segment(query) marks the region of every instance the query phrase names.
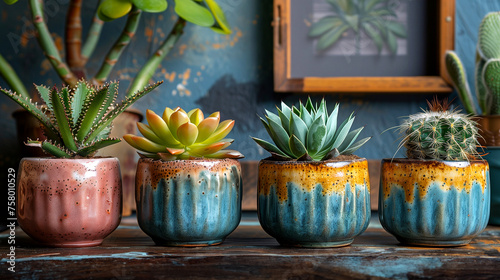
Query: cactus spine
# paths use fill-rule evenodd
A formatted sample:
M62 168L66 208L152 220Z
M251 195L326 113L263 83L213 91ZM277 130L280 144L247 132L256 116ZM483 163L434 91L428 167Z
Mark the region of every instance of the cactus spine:
M403 135L403 139L401 145L407 149L406 154L409 159L417 159L451 160L456 161L472 159L478 155L477 150L478 140L478 130L474 121L468 116L453 110L448 110L449 104L446 100L442 103L436 100L428 103L431 110L409 116L399 128Z

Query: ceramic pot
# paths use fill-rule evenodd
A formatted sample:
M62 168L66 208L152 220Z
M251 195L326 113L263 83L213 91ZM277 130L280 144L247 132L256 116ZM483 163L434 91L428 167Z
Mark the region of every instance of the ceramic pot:
M384 229L396 237L401 243L424 246L459 246L467 244L486 227L489 215L490 197L489 167L487 162L482 160L466 161L445 161L401 159L383 159L382 164L379 205L379 218Z
M493 225L500 226L500 147L487 147L485 151L488 154L482 157L489 162L490 170L491 194L490 216L489 220L489 224Z
M105 237L109 235L119 225L121 217L121 179L118 159L112 158L68 159L46 158L23 158L20 163L18 178L17 194L18 204L17 213L19 225L29 236L44 245L58 247L83 247L100 245Z
M281 245L303 247L336 247L350 245L353 241L354 237L360 234L367 228L371 216L370 203L370 194L368 170L368 163L366 159L360 159L339 162L329 161L314 162L292 161L277 161L265 159L259 162L258 203L258 215L260 223L266 232L277 240Z
M135 195L135 175L137 167L137 162L139 157L135 149L124 141L119 142L119 143L100 149L97 155L100 156L109 156L119 158L122 179L123 206L122 213L123 216L129 216L136 210ZM137 130L136 123L141 121L143 118L142 114L137 109L129 108L124 112L117 116L113 122L113 128L109 137L121 138L124 134L136 134Z
M147 159L140 159L138 165L136 179L137 218L141 229L152 238L157 245L174 246L204 246L220 244L239 224L241 216L242 185L241 180L241 168L239 162L233 159L210 159L166 161Z
M479 116L475 117L476 122L477 120L480 136L478 140L482 146L500 146L500 115L489 115L487 116Z

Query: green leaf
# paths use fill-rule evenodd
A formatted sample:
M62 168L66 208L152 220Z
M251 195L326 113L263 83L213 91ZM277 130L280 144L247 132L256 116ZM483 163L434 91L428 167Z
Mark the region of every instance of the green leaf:
M297 115L296 114L292 114L290 120L290 135L295 135L302 143L306 143L306 139L308 131L308 128L304 121Z
M100 149L120 142L120 139L114 138L106 138L108 139L103 139L91 143L84 148L78 151L79 156L88 156Z
M73 124L76 124L80 116L80 114L84 105L84 102L88 95L91 90L90 89L86 83L82 81L78 82L73 94L71 105L72 110L73 114L72 116Z
M128 0L105 0L100 3L98 9L98 13L97 11L98 16L101 20L106 21L113 20L124 16L130 12L132 8L132 3Z
M315 113L315 109L311 99L310 98L309 96L306 102L305 108L310 114L311 115ZM301 111L302 109L302 103L301 105Z
M334 109L328 118L326 126L327 128L327 139L330 143L331 142L330 147L333 143L333 138L336 132L337 126L337 121L339 108L339 104L337 103L334 108Z
M341 153L341 154L345 155L349 155L352 154L362 146L369 140L372 138L370 136L359 141L354 144L349 148Z
M113 110L106 114L102 120L96 124L96 125L90 133L85 140L85 144L89 142L96 138L106 127L110 126L115 118L124 111L130 106L138 100L156 88L164 82L160 81L150 85L143 90L135 92L135 93L128 97L120 104L116 106Z
M376 31L376 29L371 26L371 24L365 22L363 25L364 29L369 37L370 37L375 44L379 53L381 52L384 42L380 33Z
M71 156L70 152L63 148L48 141L44 141L41 145L42 150L58 158L67 158L71 157Z
M77 149L76 145L69 121L69 116L65 115L66 110L64 107L62 97L58 95L57 90L53 89L50 94L51 94L51 100L54 110L53 112L56 119L60 134L60 135L65 146L72 151L76 151Z
M281 123L281 120L279 116L267 110L265 110L267 117L271 119L275 122L277 123Z
M4 0L5 3L9 5L11 5L17 2L19 0Z
M36 118L50 131L52 135L58 135L59 133L52 122L46 114L36 105L30 100L32 99L28 99L11 91L6 90L0 87L0 91L6 95L12 100L21 106L21 107L29 112ZM54 140L59 140L57 139L54 138Z
M345 25L343 25L336 28L332 29L321 36L317 43L316 48L318 51L322 51L336 43L345 30L346 31L349 27Z
M276 107L282 125L285 130L290 134L290 121L289 117L284 114L278 107Z
M326 127L324 124L323 117L321 116L316 119L312 124L307 134L307 150L310 155L313 156L318 152L320 151L324 144L326 139Z
M277 147L274 145L273 144L261 139L253 137L251 137L254 141L264 149L271 153L272 152L280 155L284 157L290 157L287 155Z
M168 4L166 0L130 0L136 7L145 12L153 13L157 13L165 11L167 8Z
M333 142L332 148L336 148L340 146L343 142L347 136L348 133L354 121L355 117L352 117L352 113L348 120L342 124L337 132L334 137L335 139L334 144Z
M175 12L181 17L187 21L200 26L209 27L213 26L215 22L214 18L209 10L201 5L192 0L175 0Z
M49 110L52 111L53 111L53 109L50 96L50 89L42 85L40 86L35 86L41 98L44 102Z
M364 127L361 127L348 133L342 144L338 147L338 150L341 152L347 149L354 143Z
M329 30L339 26L343 23L342 22L338 17L332 16L327 16L322 18L318 21L312 24L311 28L309 30L308 36L312 37L316 37L323 34Z
M378 4L384 1L385 0L369 0L365 5L365 11L369 12L370 11Z
M290 118L292 111L289 106L287 106L282 100L281 105L281 111L282 111L284 115L288 116Z
M391 21L387 21L386 24L387 28L395 35L398 37L402 38L406 38L407 36L407 34L406 29L404 25L398 22Z
M289 137L287 133L282 126L278 123L269 118L267 118L270 129L272 133L271 137L278 147L286 153L289 154L291 153L289 147L288 143Z
M309 127L313 121L313 119L311 114L312 112L313 114L314 109L311 109L311 113L310 114L306 107L305 108L301 102L300 104L300 118L303 120L307 127Z
M387 42L389 49L392 54L396 54L397 50L397 41L395 35L391 32L389 31L388 33Z
M99 111L95 119L97 121L99 121L111 107L115 101L118 93L118 83L116 82L111 82L107 88L106 91L106 96L105 100L101 103Z
M307 153L307 150L303 143L294 135L291 135L289 139L289 147L291 151L294 156L294 158L299 158L303 156L303 155Z
M208 7L211 11L217 23L220 28L222 34L231 34L231 29L229 23L228 23L226 18L224 12L217 3L216 1L212 0L205 0L206 3Z
M105 101L107 97L108 87L111 85L109 84L104 86L99 90L90 95L89 94L84 102L85 106L82 110L80 118L78 121L78 130L76 135L79 142L83 141L91 130L94 123L100 121L97 117L102 105Z

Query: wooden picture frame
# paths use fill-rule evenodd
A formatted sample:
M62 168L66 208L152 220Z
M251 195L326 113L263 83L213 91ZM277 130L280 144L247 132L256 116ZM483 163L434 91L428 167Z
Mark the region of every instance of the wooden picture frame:
M444 64L444 55L447 50L454 50L455 3L455 0L438 0L438 18L439 27L438 34L439 38L438 42L439 54L439 76L382 77L315 77L291 78L291 65L290 6L291 0L274 0L274 19L273 23L274 33L274 89L278 92L292 92L323 93L335 92L336 93L386 93L448 93L452 91Z

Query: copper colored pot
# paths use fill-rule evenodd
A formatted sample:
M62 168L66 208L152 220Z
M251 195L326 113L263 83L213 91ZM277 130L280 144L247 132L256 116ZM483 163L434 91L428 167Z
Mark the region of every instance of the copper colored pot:
M482 146L500 146L500 115L490 115L488 116L480 116L476 117L476 121L478 122L478 126L480 130L481 137L480 137L479 141Z
M105 237L115 230L119 224L121 217L121 179L118 159L112 158L68 159L46 158L23 158L20 163L19 170L17 192L18 205L17 212L19 225L29 236L44 245L55 247L84 247L100 245Z

